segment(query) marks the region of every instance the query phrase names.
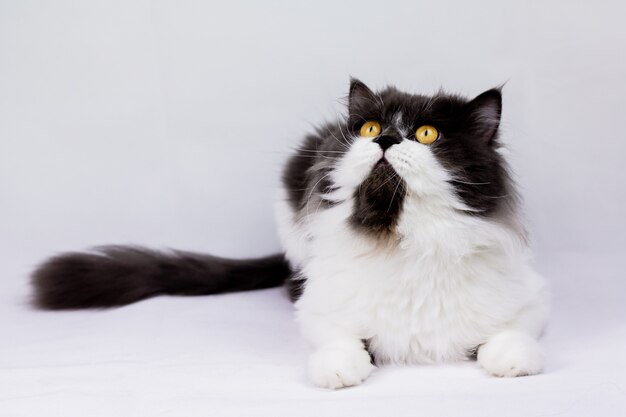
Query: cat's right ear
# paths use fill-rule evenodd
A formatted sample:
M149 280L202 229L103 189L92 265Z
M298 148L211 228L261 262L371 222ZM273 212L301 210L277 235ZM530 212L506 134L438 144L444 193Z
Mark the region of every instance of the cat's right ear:
M380 101L376 94L371 90L362 82L355 78L350 78L350 84L348 106L348 111L351 116L358 115L362 115L368 113L368 109L379 106Z
M467 130L485 143L492 143L497 134L500 123L502 111L502 94L500 88L493 88L479 95L466 105L465 114L465 125Z

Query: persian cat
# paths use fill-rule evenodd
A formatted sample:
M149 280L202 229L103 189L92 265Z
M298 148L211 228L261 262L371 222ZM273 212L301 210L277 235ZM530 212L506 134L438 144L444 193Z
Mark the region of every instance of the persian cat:
M354 78L350 84L346 117L339 123L322 125L305 139L286 164L276 204L276 217L285 253L262 258L238 260L185 252L161 252L130 246L105 246L91 251L63 254L45 261L33 274L34 304L45 309L106 308L125 304L161 294L194 295L259 289L285 284L295 305L295 314L303 335L313 346L307 369L312 382L320 387L338 388L360 384L380 364L418 364L457 361L475 357L487 373L497 376L519 376L540 373L545 357L537 340L546 324L549 308L548 283L530 267L527 238L520 220L518 196L504 159L498 133L502 107L501 90L491 89L470 100L441 92L432 96L409 94L390 87L376 93Z

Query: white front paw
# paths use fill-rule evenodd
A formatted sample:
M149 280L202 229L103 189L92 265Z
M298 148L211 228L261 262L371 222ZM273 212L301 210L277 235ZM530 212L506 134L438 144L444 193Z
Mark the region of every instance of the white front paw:
M311 355L309 362L309 375L312 382L319 387L334 389L351 386L358 385L366 379L375 367L371 362L369 354L362 348L326 346L320 349Z
M478 363L491 375L502 377L514 377L538 374L542 371L544 364L544 354L538 342L529 335L521 332L513 331L507 331L498 334L489 339L486 343L479 347L477 358Z

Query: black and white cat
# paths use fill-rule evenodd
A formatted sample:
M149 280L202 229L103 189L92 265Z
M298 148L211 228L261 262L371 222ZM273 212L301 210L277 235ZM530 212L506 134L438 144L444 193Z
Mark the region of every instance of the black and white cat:
M352 80L349 93L348 115L342 123L325 125L307 138L287 163L275 210L285 254L250 260L234 260L183 252L164 253L128 246L108 246L89 252L64 254L46 261L33 275L36 306L52 309L99 308L126 304L159 294L197 295L271 287L287 282L302 332L315 348L308 365L311 381L320 387L337 388L359 384L375 369L374 364L395 363L417 364L456 361L474 356L489 374L500 376L519 376L540 373L545 359L537 339L545 326L550 306L547 282L530 267L525 231L520 221L517 195L503 159L498 134L502 104L500 90L492 89L471 100L442 93L429 97L404 93L390 87L376 94L358 80Z

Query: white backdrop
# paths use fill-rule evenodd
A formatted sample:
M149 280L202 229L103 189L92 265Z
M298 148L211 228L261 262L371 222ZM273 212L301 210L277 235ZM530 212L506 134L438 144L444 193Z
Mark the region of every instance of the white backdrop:
M626 94L626 27L622 24L626 8L618 2L489 2L361 1L339 2L139 0L69 1L0 0L0 288L7 312L0 320L25 346L37 339L22 327L33 315L24 304L27 272L48 254L106 243L131 243L209 252L226 256L262 255L279 250L272 215L273 192L286 156L313 124L338 117L351 74L378 89L389 83L409 91L430 93L440 88L472 96L505 82L502 131L523 193L538 264L554 280L556 307L572 308L555 320L573 332L582 321L592 328L610 316L624 342L623 309L619 294L626 290L622 275L626 245L624 152L624 98ZM14 359L9 355L21 350L7 339L0 341L5 366L26 366L32 358ZM587 314L607 313L594 320Z

